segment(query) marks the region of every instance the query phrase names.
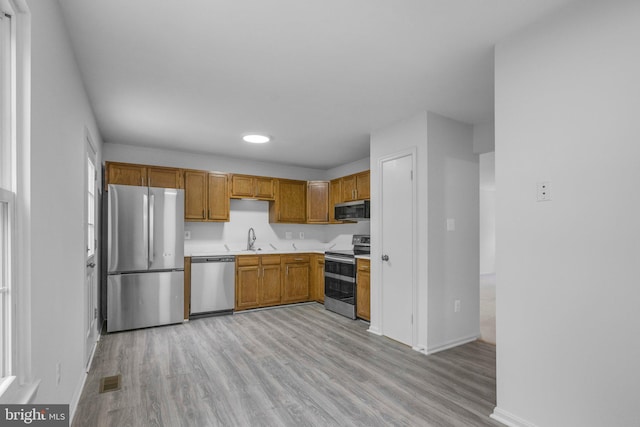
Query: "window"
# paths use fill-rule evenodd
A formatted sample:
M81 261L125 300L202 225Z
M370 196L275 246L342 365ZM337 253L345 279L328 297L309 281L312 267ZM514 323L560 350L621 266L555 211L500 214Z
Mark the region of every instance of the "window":
M4 7L0 11L0 388L8 377L12 375L12 360L13 348L12 343L13 317L12 313L13 269L14 241L13 243L14 227L15 185L14 187L15 157L14 131L15 127L15 71L14 32L11 15L5 12Z

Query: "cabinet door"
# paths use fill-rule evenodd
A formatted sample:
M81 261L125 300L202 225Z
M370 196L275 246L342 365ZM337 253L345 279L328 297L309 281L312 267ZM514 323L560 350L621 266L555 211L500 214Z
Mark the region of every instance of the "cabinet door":
M329 223L329 182L323 181L309 181L307 184L307 223Z
M355 175L351 175L342 178L342 196L343 202L346 202L356 200L356 179Z
M285 268L283 282L283 295L282 302L285 303L301 302L309 300L310 262L297 262L295 263L286 263Z
M357 262L358 268L357 266L356 308L357 316L366 320L370 320L370 262L367 260L359 260Z
M357 174L355 178L356 178L356 199L361 200L370 199L370 171L366 171Z
M254 183L254 176L233 174L231 178L231 183L230 196L233 198L241 198L246 197L250 198L254 197L255 188Z
M228 175L223 173L208 173L208 198L207 219L211 221L229 221L230 213L228 187Z
M276 201L278 214L277 222L302 223L306 223L306 191L307 185L306 181L283 180L279 180L278 185L278 192Z
M137 186L147 186L147 168L140 165L120 163L115 163L107 162L107 167L106 176L107 174L106 184L132 185Z
M182 188L181 171L182 170L174 168L152 167L147 167L148 183L148 187L171 188Z
M235 309L240 310L258 307L259 305L259 292L260 267L256 265L257 266L238 266L236 269L236 300Z
M205 215L205 211L207 195L207 173L203 171L191 171L189 170L184 172L185 194L185 221L201 221L206 219Z
M282 299L281 296L281 266L279 265L265 265L261 266L261 286L259 302L261 306L267 306L280 304Z
M324 255L317 255L316 257L314 271L314 277L312 281L315 290L313 298L314 300L319 302L324 303Z
M338 178L330 181L329 190L329 197L330 201L329 206L329 221L332 223L340 223L342 222L335 219L335 205L343 202L342 185L342 179Z
M260 199L267 200L274 200L275 194L275 187L273 178L263 177L255 177L255 197Z

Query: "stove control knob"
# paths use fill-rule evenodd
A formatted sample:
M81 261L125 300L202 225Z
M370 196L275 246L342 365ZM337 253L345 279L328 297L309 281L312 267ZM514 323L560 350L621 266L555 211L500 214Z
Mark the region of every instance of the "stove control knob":
M381 259L383 260L381 261L389 261L389 256L385 254L386 255L382 255Z

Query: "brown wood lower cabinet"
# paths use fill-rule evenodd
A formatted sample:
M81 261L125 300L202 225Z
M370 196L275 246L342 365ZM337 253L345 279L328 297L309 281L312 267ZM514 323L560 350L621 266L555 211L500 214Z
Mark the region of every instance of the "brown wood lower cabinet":
M311 282L312 278L311 270L312 266L311 259L313 254L273 255L240 255L236 257L235 310L238 311L247 309L310 301L319 299L312 292Z
M239 310L276 305L281 303L281 280L280 265L281 259L280 255L242 255L236 257L236 296L235 310Z
M357 261L357 268L356 311L357 317L367 320L370 320L370 260L358 258Z
M306 254L302 255L286 255L282 257L283 281L283 288L282 303L291 303L309 301L310 297L310 255Z
M311 261L312 272L311 285L311 299L320 303L324 303L324 254L313 254Z

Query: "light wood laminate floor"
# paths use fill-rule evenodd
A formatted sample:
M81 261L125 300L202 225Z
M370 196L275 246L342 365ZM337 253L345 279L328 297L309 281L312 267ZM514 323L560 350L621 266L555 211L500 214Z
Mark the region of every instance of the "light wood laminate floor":
M73 426L384 426L500 426L488 417L495 405L495 346L480 342L475 342L428 357L392 340L368 333L365 322L351 320L325 310L323 306L316 303L195 320L182 324L106 335L101 338L73 422ZM100 378L122 374L122 390L98 394Z

